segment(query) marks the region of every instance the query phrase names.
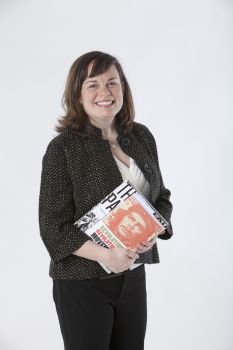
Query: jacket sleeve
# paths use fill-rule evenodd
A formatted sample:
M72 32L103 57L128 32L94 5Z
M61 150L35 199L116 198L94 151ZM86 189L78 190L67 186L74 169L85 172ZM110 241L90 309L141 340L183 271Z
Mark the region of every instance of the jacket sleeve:
M157 148L155 139L153 135L149 130L148 128L150 144L153 151L153 153L155 157L158 169L160 178L160 194L155 203L153 203L154 206L164 218L168 221L169 225L163 234L159 235L158 238L166 240L171 238L173 234L173 230L171 222L171 215L173 210L173 206L170 200L171 192L170 190L165 187L162 176L160 168L159 163Z
M77 249L78 249L90 238L73 225L74 222L75 206L73 198L73 191L72 184L67 171L67 167L65 153L64 149L61 143L55 137L49 144L42 160L42 167L39 200L39 219L40 235L46 248L52 260L57 263L69 256Z

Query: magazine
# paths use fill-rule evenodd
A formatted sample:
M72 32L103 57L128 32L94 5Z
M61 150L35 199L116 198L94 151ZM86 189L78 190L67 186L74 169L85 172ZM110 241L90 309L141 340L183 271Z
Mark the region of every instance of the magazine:
M162 216L138 190L131 184L129 180L125 180L114 190L83 216L74 223L81 231L89 236L96 243L106 248L112 249L116 247L122 247L128 249L134 250L138 244L145 240L149 241L164 231L167 227L168 223ZM105 264L100 263L106 272L110 273L113 272L104 265Z

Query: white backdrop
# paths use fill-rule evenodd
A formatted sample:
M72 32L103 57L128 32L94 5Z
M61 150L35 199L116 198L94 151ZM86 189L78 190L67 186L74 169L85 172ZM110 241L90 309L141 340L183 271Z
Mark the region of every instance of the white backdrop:
M121 0L110 2L105 0L93 1L52 1L0 0L1 63L0 68L1 92L1 247L0 350L63 350L63 344L52 294L52 279L48 276L49 256L39 235L38 214L38 201L42 158L48 143L56 134L53 128L59 115L63 114L61 99L68 71L75 58L88 51L101 50L117 56L122 64L132 89L136 111L136 120L150 127L157 141L161 169L165 184L172 191L174 237L167 241L158 240L161 263L147 267L148 319L145 350L171 350L233 350L232 324L233 310L233 261L232 256L233 234L230 222L232 207L232 161L233 25L233 6L231 0L153 0L137 1Z

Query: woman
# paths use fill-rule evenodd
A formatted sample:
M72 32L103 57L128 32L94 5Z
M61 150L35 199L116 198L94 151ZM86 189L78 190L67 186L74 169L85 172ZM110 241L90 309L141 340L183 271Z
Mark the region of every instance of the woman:
M155 207L169 223L168 228L158 238L169 239L173 233L170 221L172 210L169 190L165 188L160 170L155 139L147 127L140 123L134 121L134 108L130 88L119 61L109 54L93 50L83 55L74 62L69 72L63 99L65 113L55 130L59 133L49 143L43 158L39 204L39 214L40 234L51 258L49 274L53 282L53 295L64 343L65 350L122 350L126 349L143 350L146 330L147 312L146 283L144 263L159 263L156 239L138 245L135 251L117 248L111 250L95 244L88 236L80 232L74 223L127 178ZM105 264L112 272L108 274L99 263Z

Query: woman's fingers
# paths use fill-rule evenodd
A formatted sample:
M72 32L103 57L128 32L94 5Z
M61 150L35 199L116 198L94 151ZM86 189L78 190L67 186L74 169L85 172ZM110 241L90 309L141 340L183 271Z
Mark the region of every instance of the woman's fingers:
M144 241L140 244L138 244L137 249L137 253L142 253L148 251L153 246L156 241L156 238L155 238L150 241Z
M133 259L137 259L139 257L136 251L133 251L128 249L127 252L127 256Z
M143 246L145 245L139 244L137 248L137 253L142 253L148 250L148 245L147 247Z
M142 245L148 247L153 245L153 242L150 242L146 241L148 242L143 242Z

